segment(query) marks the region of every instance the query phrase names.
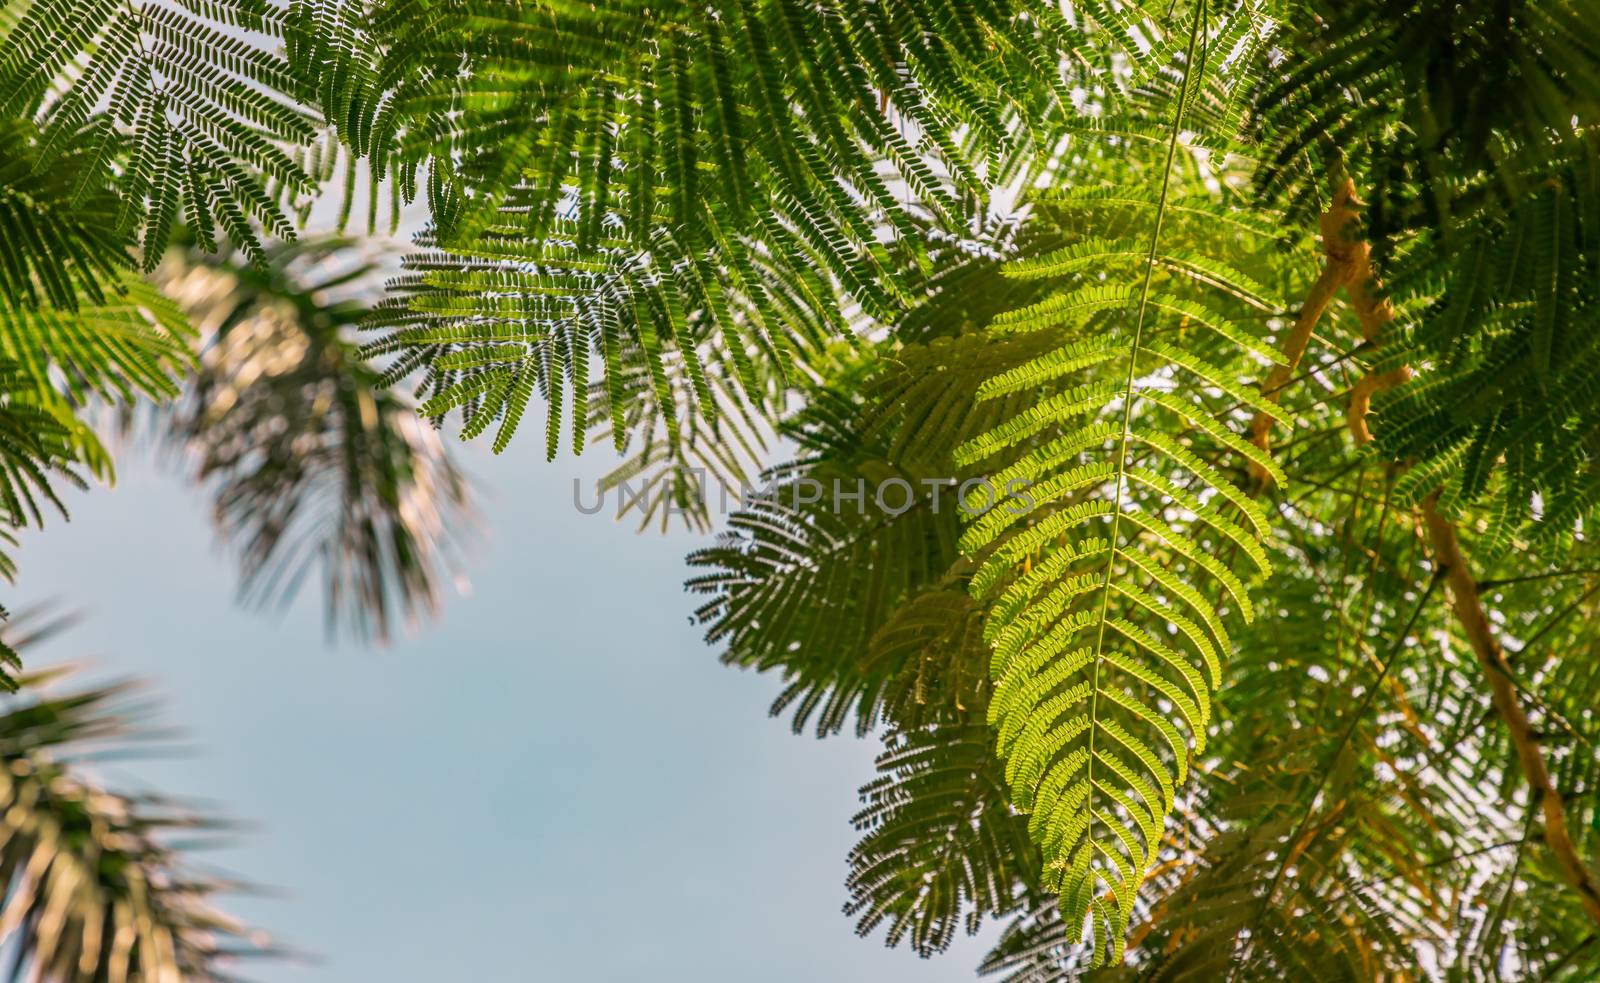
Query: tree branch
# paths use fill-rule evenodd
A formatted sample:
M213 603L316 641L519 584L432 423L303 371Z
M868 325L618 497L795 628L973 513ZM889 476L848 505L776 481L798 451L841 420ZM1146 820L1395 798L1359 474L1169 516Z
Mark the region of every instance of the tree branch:
M1366 347L1377 347L1383 328L1395 317L1391 303L1373 292L1370 244L1354 235L1364 205L1356 196L1353 180L1336 174L1334 198L1318 222L1325 256L1323 269L1308 291L1294 325L1281 347L1286 363L1275 367L1262 385L1263 398L1277 404L1284 387L1293 376L1320 319L1340 287L1345 288L1359 320ZM1374 393L1396 387L1411 378L1412 372L1407 365L1382 373L1369 373L1352 388L1346 421L1359 446L1372 440L1365 421ZM1269 450L1273 419L1258 411L1251 423L1252 442L1265 451ZM1271 480L1259 465L1251 464L1251 473L1263 487Z
M1462 553L1454 525L1437 510L1437 491L1425 501L1423 511L1435 558L1448 583L1454 610L1488 679L1493 707L1505 722L1523 773L1543 817L1543 838L1592 919L1600 925L1600 887L1579 854L1568 830L1563 801L1551 778L1541 750L1513 686L1505 652L1494 635L1469 568Z
M1409 380L1414 374L1409 366L1403 365L1387 372L1367 374L1352 387L1350 401L1347 411L1346 422L1357 444L1364 445L1374 439L1366 423L1372 397L1378 392L1394 388Z
M1320 319L1340 287L1348 280L1350 269L1345 242L1345 227L1359 215L1351 206L1354 195L1354 183L1346 179L1336 190L1332 201L1319 222L1325 257L1322 270L1310 288L1296 318L1296 322L1281 346L1286 362L1275 366L1262 385L1263 398L1275 404L1279 402L1282 391L1292 378ZM1273 418L1263 412L1257 412L1251 423L1252 441L1264 451L1269 450ZM1259 465L1252 463L1249 469L1257 481L1264 486L1270 482L1270 476Z
M1364 240L1348 241L1350 270L1347 289L1358 318L1365 341L1375 347L1381 344L1382 330L1394 319L1394 310L1388 299L1374 293L1375 280L1372 274L1370 244ZM1403 365L1383 373L1367 373L1352 389L1346 418L1348 426L1357 445L1364 445L1373 439L1366 422L1372 398L1377 392L1394 388L1409 380L1414 374L1409 366ZM1364 205L1353 198L1353 187L1349 205L1358 212Z

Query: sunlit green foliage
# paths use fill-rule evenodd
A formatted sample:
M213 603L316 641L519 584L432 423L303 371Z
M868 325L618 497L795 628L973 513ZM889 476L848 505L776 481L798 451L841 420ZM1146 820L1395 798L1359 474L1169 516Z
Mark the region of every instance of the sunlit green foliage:
M620 453L603 488L648 486L641 520L717 526L722 502L749 486L717 541L690 556L699 615L729 664L777 674L795 730L883 736L879 776L865 788L845 907L861 929L928 955L992 917L1013 918L983 967L1008 979L1590 979L1600 974L1600 765L1592 528L1600 501L1600 267L1600 8L1590 0L982 0L674 0L593 4L551 0L9 1L0 23L0 508L8 530L42 521L62 483L110 473L87 413L98 403L181 399L164 419L217 493L219 523L241 542L247 596L279 600L320 563L334 620L375 632L434 603L464 492L428 421L503 451L542 414L543 449ZM285 245L323 204L346 227L364 198L368 230L422 212L421 232L382 297L342 295L344 240ZM1469 570L1439 570L1426 516L1456 535ZM1529 722L1520 732L1489 693L1508 688ZM1528 787L1533 759L1549 769L1548 788ZM1491 653L1460 610L1481 611Z

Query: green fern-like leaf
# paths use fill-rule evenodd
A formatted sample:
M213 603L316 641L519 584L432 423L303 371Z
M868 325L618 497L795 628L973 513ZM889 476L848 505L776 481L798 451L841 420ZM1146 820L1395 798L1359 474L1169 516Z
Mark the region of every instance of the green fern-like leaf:
M990 640L995 691L989 710L1015 802L1032 813L1029 830L1044 852L1047 884L1061 893L1062 919L1075 940L1092 918L1096 960L1118 961L1140 885L1159 848L1162 826L1186 778L1191 755L1203 752L1223 655L1232 649L1223 621L1229 612L1252 618L1253 604L1230 559L1240 553L1262 574L1270 567L1258 540L1265 516L1222 460L1249 461L1282 478L1273 461L1232 429L1233 410L1261 403L1239 380L1240 354L1269 362L1275 355L1229 315L1228 303L1271 304L1249 281L1217 262L1196 261L1164 249L1163 231L1178 198L1176 168L1189 100L1202 88L1201 41L1209 30L1204 2L1187 11L1191 26L1155 188L1124 187L1117 196L1150 204L1139 247L1093 242L1014 267L1020 277L1051 277L1075 270L1132 266L1131 274L1070 288L997 320L991 330L1007 333L1069 330L1069 337L1097 337L1053 351L991 382L985 396L1017 390L1094 366L1111 367L1100 379L1066 390L961 447L957 461L978 463L1019 447L1029 450L995 477L1028 483L1035 508L1022 520L997 509L970 523L960 546L980 561L971 589L991 597ZM1206 341L1182 348L1166 340L1176 328ZM1231 350L1229 367L1214 366L1203 353Z
M118 231L138 231L147 271L160 261L174 226L182 217L199 230L220 227L238 246L259 255L258 226L273 236L293 238L293 223L268 188L269 181L291 195L310 194L315 185L290 150L313 140L319 118L298 100L314 66L294 64L253 38L282 38L286 12L256 0L208 0L179 4L59 0L31 4L6 39L6 53L0 61L0 115L37 116L47 129L39 169L49 169L70 150L85 157L74 198L80 199L103 185L109 164L117 163Z
M860 790L864 808L852 821L865 835L851 854L850 901L844 910L858 918L857 931L864 936L886 923L885 942L892 947L905 939L918 954L929 955L947 948L959 927L974 935L986 915L1007 913L1023 899L1038 873L1037 849L1028 838L1025 818L1011 810L1003 774L992 754L989 735L980 717L895 733L885 737L885 750L877 762L879 776Z
M34 308L45 305L71 310L82 300L100 304L131 263L125 237L117 230L118 202L98 161L93 158L93 132L74 133L63 127L46 133L20 121L0 122L0 303L11 309ZM50 144L52 159L44 157Z
M975 476L952 467L952 448L1024 409L1032 393L974 403L971 392L997 369L1024 361L1042 347L1039 338L1005 339L974 333L904 347L872 382L861 382L861 372L847 372L782 429L803 451L797 460L767 471L714 546L690 555L690 565L703 569L686 586L710 597L697 614L709 625L707 640L726 644L725 662L783 674L787 684L773 711L793 710L797 732L814 720L818 734L837 733L854 714L861 735L885 719L907 727L946 719L953 708L978 706L987 688L983 667L972 662L979 634L975 603L959 591L971 568L959 555L960 481Z
M1138 66L1131 78L1148 82L1171 46L1155 4L1087 4L1069 17L1056 5L1033 0L933 5L903 0L865 6L828 0L751 0L583 5L452 1L388 5L372 21L382 49L373 62L351 61L341 40L319 48L308 26L293 34L352 79L345 93L322 101L379 108L372 128L339 130L409 187L426 160L434 226L425 239L480 275L447 279L438 255L418 260L435 272L428 286L407 282L411 321L395 309L393 326L456 316L451 337L396 333L393 343L442 346L402 360L406 369L429 365L430 412L461 411L468 435L495 425L497 447L510 440L529 394L586 394L586 380L573 374L588 337L604 377L645 364L670 443L688 412L714 422L722 388L759 407L821 344L860 325L896 321L924 297L946 241L976 249L991 237L980 204L994 187L1032 178L1061 138L1076 88L1092 87L1102 105L1120 100L1132 84L1127 71L1103 72L1089 50ZM483 348L535 323L539 334L561 319L589 324L529 345L524 359L450 350L457 344ZM314 3L303 21L341 39L350 27ZM609 295L574 318L551 313L567 297ZM546 420L547 445L564 429L559 407ZM579 284L577 275L631 281L624 287ZM437 287L454 294L449 310L438 306Z

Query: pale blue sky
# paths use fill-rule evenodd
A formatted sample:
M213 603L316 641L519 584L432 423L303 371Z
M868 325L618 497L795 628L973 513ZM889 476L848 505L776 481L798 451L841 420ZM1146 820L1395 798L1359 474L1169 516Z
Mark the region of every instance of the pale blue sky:
M876 741L798 737L765 713L777 681L724 668L687 617L696 602L681 590L689 535L635 534L633 524L574 512L571 479L602 473L604 456L543 462L542 441L526 439L498 459L472 450L460 457L480 481L484 534L471 562L472 594L450 597L442 621L384 651L325 645L317 597L278 617L233 606L233 569L212 543L205 499L131 449L121 452L119 486L72 497L73 519L26 537L18 587L5 598L13 612L52 598L87 614L86 622L30 655L34 663L87 660L96 674L148 676L163 704L165 722L182 727L196 751L180 759L117 766L113 774L212 802L251 824L238 847L213 855L224 868L285 892L281 897L234 899L229 907L320 958L316 964L256 964L246 974L269 983L586 980L806 983L971 980L983 945L964 939L932 962L856 937L840 909L856 788L870 773Z

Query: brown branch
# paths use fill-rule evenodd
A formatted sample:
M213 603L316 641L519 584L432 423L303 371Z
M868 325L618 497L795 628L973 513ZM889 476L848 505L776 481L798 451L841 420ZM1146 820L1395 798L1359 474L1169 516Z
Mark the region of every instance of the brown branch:
M1449 585L1453 609L1489 681L1493 708L1505 722L1521 768L1543 820L1543 838L1590 918L1600 925L1600 885L1579 854L1568 830L1563 799L1553 783L1540 746L1516 691L1505 652L1494 635L1452 523L1437 510L1437 491L1424 501L1423 512L1438 569L1434 583L1442 576ZM1277 366L1263 385L1263 398L1276 402L1303 355L1316 326L1340 285L1346 288L1368 346L1378 347L1383 330L1395 317L1390 301L1375 292L1370 244L1347 235L1362 206L1351 181L1345 178L1320 222L1325 258L1323 270L1308 292L1294 326L1283 345L1286 364ZM1380 373L1370 372L1352 387L1346 422L1358 447L1373 440L1366 421L1373 395L1409 381L1413 371L1405 365ZM1272 418L1259 412L1252 421L1252 442L1269 453ZM1254 464L1250 467L1262 488L1271 480ZM1281 865L1262 907L1275 892L1285 868ZM1291 842L1291 847L1312 815L1309 808ZM1387 676L1390 662L1386 659L1380 681Z
M1345 287L1358 318L1367 347L1377 347L1383 329L1395 316L1390 302L1372 291L1371 245L1353 234L1364 206L1356 196L1354 182L1346 177L1336 177L1334 199L1318 221L1325 258L1322 271L1309 289L1293 327L1281 345L1286 364L1276 366L1262 385L1263 398L1276 404L1286 383L1292 378L1319 321L1340 287ZM1412 375L1408 366L1366 376L1352 388L1347 423L1358 444L1366 444L1372 437L1364 422L1374 393L1405 383ZM1268 452L1273 418L1259 411L1251 422L1252 443ZM1250 472L1263 488L1271 479L1260 466L1252 463Z
M1424 516L1437 564L1444 573L1452 596L1453 608L1488 679L1493 707L1505 722L1524 775L1543 820L1543 837L1568 881L1577 892L1587 914L1600 925L1600 886L1579 854L1568 831L1563 801L1551 778L1540 747L1513 685L1510 668L1481 602L1478 586L1462 553L1454 525L1437 510L1437 491L1424 502Z
M1394 319L1394 310L1388 299L1374 293L1375 281L1371 267L1371 246L1364 240L1349 242L1350 275L1346 285L1365 340L1375 348L1381 343L1382 330ZM1377 392L1394 388L1409 380L1413 374L1409 366L1403 365L1383 373L1369 373L1352 388L1351 399L1347 412L1347 424L1357 445L1364 445L1373 439L1366 422L1372 398ZM1358 210L1364 205L1351 197L1351 207Z
M1387 372L1367 374L1352 387L1346 415L1346 422L1356 443L1360 446L1370 442L1373 438L1366 421L1372 398L1377 392L1394 388L1409 380L1414 374L1409 366L1403 365Z
M1320 319L1340 287L1346 283L1351 271L1346 229L1359 215L1354 207L1354 183L1346 179L1336 189L1333 199L1319 221L1325 257L1322 270L1308 291L1292 328L1282 345L1285 363L1275 366L1262 385L1263 398L1275 404L1280 401L1282 391L1292 378ZM1265 451L1269 451L1273 417L1258 411L1251 423L1252 442ZM1264 487L1272 479L1259 465L1252 463L1249 468L1257 482Z
M1439 573L1448 582L1454 611L1489 681L1493 706L1506 725L1521 768L1543 819L1543 838L1591 919L1600 925L1600 885L1579 854L1568 830L1563 799L1553 783L1539 744L1512 682L1512 673L1504 651L1495 636L1452 523L1437 510L1437 491L1424 501L1423 512ZM1282 349L1288 364L1276 367L1262 387L1264 398L1276 403L1304 353L1317 324L1340 285L1346 288L1368 347L1378 347L1383 330L1395 317L1391 302L1375 292L1370 243L1349 237L1363 204L1355 197L1354 183L1344 178L1320 223L1326 260L1321 274L1313 284ZM1369 373L1353 386L1345 420L1358 446L1373 440L1366 421L1373 395L1408 381L1414 373L1404 365L1379 373ZM1268 451L1273 418L1259 412L1252 422L1252 442ZM1263 488L1270 478L1256 474Z

